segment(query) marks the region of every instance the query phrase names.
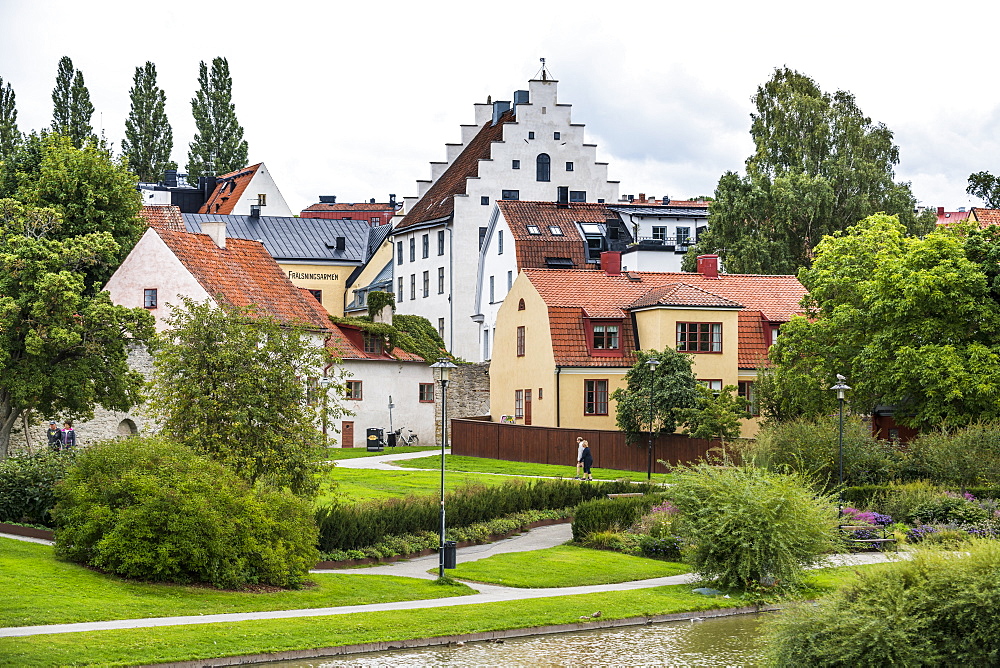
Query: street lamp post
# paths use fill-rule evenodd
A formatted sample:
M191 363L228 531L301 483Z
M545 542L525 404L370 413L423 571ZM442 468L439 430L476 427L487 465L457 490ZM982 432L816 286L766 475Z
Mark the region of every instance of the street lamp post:
M650 371L649 400L649 432L647 462L647 480L651 480L654 421L654 391L655 371L660 362L657 358L649 358L645 362Z
M445 534L446 530L445 515L445 451L447 440L447 388L451 369L458 367L447 358L441 356L436 363L430 366L436 370L441 385L442 407L440 488L440 536L439 559L439 578L444 578L445 562Z
M837 374L837 383L829 389L836 390L839 402L839 436L838 440L839 476L839 508L842 513L843 502L842 495L844 479L843 470L843 439L844 409L845 391L852 389L845 383L846 379L843 375Z

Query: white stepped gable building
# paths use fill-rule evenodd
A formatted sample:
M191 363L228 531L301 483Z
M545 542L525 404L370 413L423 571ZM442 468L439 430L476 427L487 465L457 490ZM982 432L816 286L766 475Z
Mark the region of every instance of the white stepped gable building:
M518 200L613 203L618 199L618 182L607 179L607 163L597 161L596 145L585 143L584 125L571 122L571 105L557 103L557 83L543 69L542 78L529 81L529 90L515 92L513 104L505 101L475 105L475 125L462 125L462 143L446 145L447 160L431 164L431 180L419 181L419 197L404 199L404 215L394 230L393 287L397 297L397 312L424 315L439 329L451 353L473 362L484 359L479 324L471 318L478 313L476 301L477 273L481 245L497 200Z

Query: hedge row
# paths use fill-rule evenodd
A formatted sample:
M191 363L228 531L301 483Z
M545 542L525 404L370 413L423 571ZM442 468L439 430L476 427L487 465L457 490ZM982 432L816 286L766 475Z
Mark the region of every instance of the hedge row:
M510 481L498 486L468 485L445 496L446 524L450 528L464 527L529 510L546 510L573 507L592 499L606 497L608 493L650 492L655 486L621 481L593 483L582 483L566 480L538 480L534 481ZM320 508L315 516L319 530L319 547L322 552L359 549L377 544L388 536L398 536L426 531L437 532L440 525L440 499L431 495L401 499L389 499L352 504L343 502Z
M607 531L625 531L634 524L655 505L663 500L660 495L648 494L641 497L633 497L612 499L600 498L584 502L577 507L572 525L573 540L581 543L585 537L593 533Z
M39 525L49 527L55 527L50 512L55 504L54 490L56 482L65 478L68 465L74 461L76 452L72 450L58 453L45 450L33 455L11 457L0 461L0 522Z
M846 505L858 508L869 508L875 501L886 497L894 488L889 485L865 485L863 486L848 487L843 490L842 497ZM1000 487L972 487L964 489L953 487L948 490L959 493L967 492L979 499L1000 499Z

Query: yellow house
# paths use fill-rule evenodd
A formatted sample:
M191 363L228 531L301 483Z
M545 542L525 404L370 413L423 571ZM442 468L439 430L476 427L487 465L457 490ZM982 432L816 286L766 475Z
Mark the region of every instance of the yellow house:
M779 327L797 313L805 290L795 277L719 274L717 256L699 256L697 272L619 272L611 261L601 270L555 269L525 269L520 273L498 313L490 372L492 420L531 425L585 429L617 430L612 392L624 385L624 375L636 361L635 350L674 348L692 355L695 377L715 389L734 384L752 404L757 365L777 336ZM756 420L746 421L744 436L756 433Z

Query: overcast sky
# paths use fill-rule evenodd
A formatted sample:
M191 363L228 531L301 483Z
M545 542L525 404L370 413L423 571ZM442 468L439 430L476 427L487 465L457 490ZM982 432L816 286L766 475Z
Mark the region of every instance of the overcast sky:
M37 129L50 124L58 58L67 54L84 74L96 111L93 122L118 149L122 141L134 68L149 60L156 64L174 134L174 158L183 170L194 129L190 101L195 92L199 61L225 55L231 67L235 107L250 147L250 163L264 161L294 212L329 194L348 202L416 195L415 180L429 178L429 162L445 159L444 143L459 141L459 125L473 122L472 103L507 98L537 73L542 56L559 82L559 101L573 105L573 121L582 123L623 193L678 197L711 194L724 170L741 170L752 148L749 133L752 94L777 66L787 65L812 77L826 91L852 91L863 112L892 129L901 152L896 179L910 181L921 204L954 208L982 204L964 193L968 174L981 170L1000 172L1000 87L995 85L996 45L974 28L995 25L1000 9L996 1L888 2L878 0L829 2L502 2L265 2L161 3L0 0L0 77L14 86L21 130Z

